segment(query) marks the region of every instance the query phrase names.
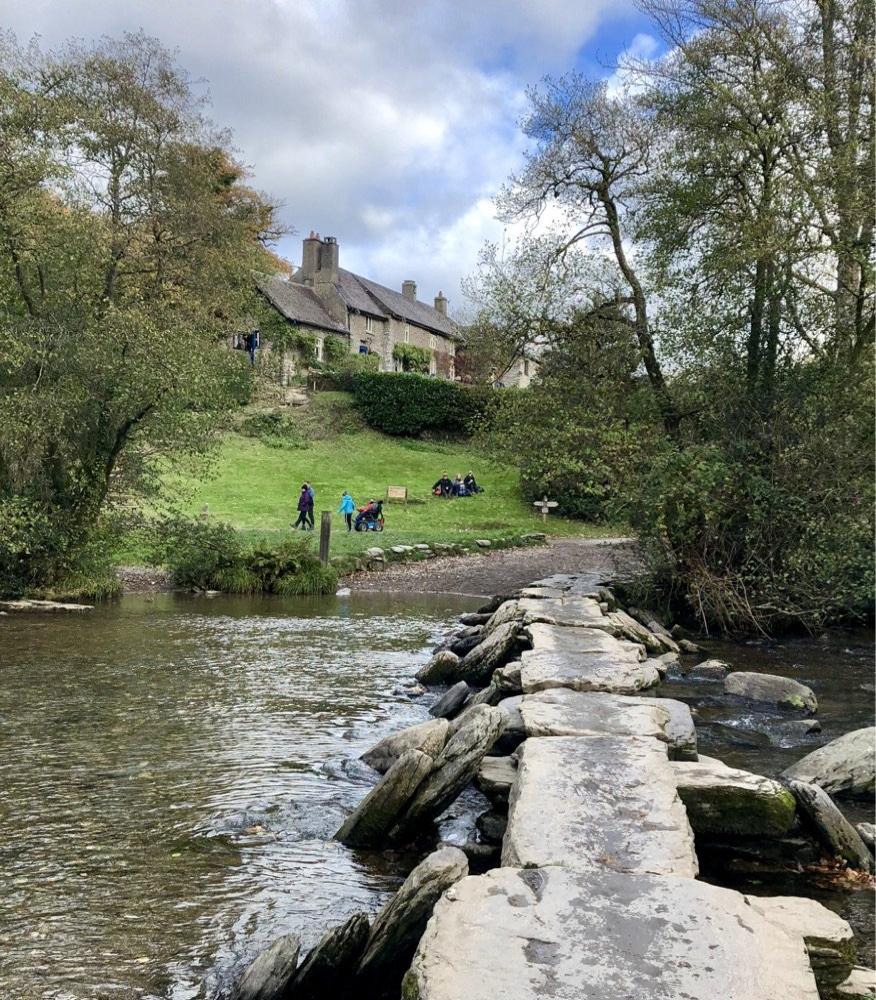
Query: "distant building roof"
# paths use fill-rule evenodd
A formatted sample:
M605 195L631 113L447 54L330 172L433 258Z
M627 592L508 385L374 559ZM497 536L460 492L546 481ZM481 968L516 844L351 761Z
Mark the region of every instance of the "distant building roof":
M461 336L457 325L445 315L432 306L418 300L410 300L403 294L358 275L352 275L388 313L455 340L460 340Z
M296 323L345 334L349 332L346 327L336 321L325 309L321 301L311 288L290 282L285 276L259 276L256 282L258 288L279 312L286 318Z

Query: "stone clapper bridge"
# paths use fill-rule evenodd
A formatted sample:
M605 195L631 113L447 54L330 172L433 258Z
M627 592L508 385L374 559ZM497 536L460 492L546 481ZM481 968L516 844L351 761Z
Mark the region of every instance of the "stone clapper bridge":
M500 868L469 876L465 857L457 849L444 847L421 862L345 961L350 972L325 995L345 995L345 988L381 981L379 995L396 996L401 975L403 1000L743 1000L815 1000L850 975L855 953L852 929L841 917L809 898L752 896L699 881L694 837L788 839L807 803L781 783L698 756L694 723L686 703L645 695L678 659L679 645L656 621L644 624L617 607L613 594L580 576L552 576L461 620L464 627L416 676L420 683L452 685L429 709L434 719L389 736L362 756L382 777L336 834L350 846L377 848L410 840L445 809L472 779L494 806L477 821L483 840L501 843ZM320 945L297 972L320 958ZM873 870L869 851L857 866ZM483 843L465 846L471 858Z

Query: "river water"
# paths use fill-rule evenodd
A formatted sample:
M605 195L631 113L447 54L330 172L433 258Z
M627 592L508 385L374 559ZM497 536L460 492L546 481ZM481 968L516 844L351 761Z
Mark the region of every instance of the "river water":
M408 680L452 618L479 602L461 597L361 595L317 600L181 596L131 597L78 617L0 617L0 996L4 1000L130 998L173 1000L209 996L279 933L299 932L307 949L325 929L360 908L374 913L417 861L403 855L351 852L330 838L369 783L369 769L354 762L357 755L386 733L426 717L426 708L404 694L399 684Z
M374 914L419 858L406 853L349 851L330 838L374 777L355 757L385 734L426 718L426 705L406 695L404 685L457 615L480 602L460 596L356 594L346 598L304 599L161 596L131 597L77 617L0 617L0 999L7 1000L117 1000L122 997L185 1000L210 997L275 937L294 930L308 949L325 930L360 908ZM803 740L784 736L778 713L754 713L722 697L720 683L668 680L658 693L688 700L696 714L701 750L737 766L773 776L818 744L873 721L873 637L859 632L833 632L824 640L798 640L768 647L710 643L708 652L736 667L790 675L810 685L818 694L823 733ZM861 942L861 961L872 963L873 894L838 891L792 875L768 882L717 867L705 877L746 890L812 894L851 920ZM873 809L851 808L853 819L863 819Z

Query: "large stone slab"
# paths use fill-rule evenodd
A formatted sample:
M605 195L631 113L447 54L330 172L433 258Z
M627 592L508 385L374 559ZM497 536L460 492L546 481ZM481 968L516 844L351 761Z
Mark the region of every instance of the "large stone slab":
M644 663L645 651L637 644L616 639L601 630L585 628L573 628L537 623L526 627L533 647L521 654L521 684L525 694L548 689L566 687L576 690L631 694L655 685L659 682L659 674L653 666Z
M606 694L601 692L582 692L564 688L555 688L524 696L520 708L527 736L551 736L628 735L654 738L668 744L670 757L696 758L696 734L689 706L676 700Z
M502 852L502 865L524 867L563 866L585 871L603 870L696 876L698 869L693 836L664 746L655 739L612 736L528 738L519 752L518 774L509 799L509 821Z
M697 762L677 761L671 763L679 794L686 807L689 820L695 833L702 835L781 838L789 832L796 818L796 804L793 794L777 781L745 771L729 767L719 760L701 756Z
M770 922L737 892L684 878L597 872L586 873L560 868L521 871L503 868L458 882L436 906L402 989L405 1000L724 1000L818 1000L819 995L802 939Z
M545 598L539 599L521 598L517 603L524 620L529 623L538 622L575 627L599 627L605 618L597 600L585 597L563 597L558 599Z
M850 732L812 752L787 769L782 775L787 778L817 784L832 796L849 796L873 799L876 782L876 728L869 727Z

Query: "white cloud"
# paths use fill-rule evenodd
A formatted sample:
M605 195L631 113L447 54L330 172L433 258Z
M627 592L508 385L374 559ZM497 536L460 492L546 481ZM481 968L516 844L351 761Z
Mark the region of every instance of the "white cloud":
M418 279L424 299L441 290L460 301L459 278L473 269L482 240L501 236L490 198L520 161L524 141L515 126L524 104L524 87L545 73L565 71L609 11L615 17L629 0L540 0L476 0L467 4L435 0L175 0L0 0L0 20L23 40L38 32L49 48L72 36L89 38L141 28L179 51L179 61L197 78L208 80L216 122L231 127L244 160L253 166L256 185L282 202L285 221L304 234L312 228L339 238L342 264L397 288L404 277ZM280 249L292 260L300 259L298 237L285 239Z

